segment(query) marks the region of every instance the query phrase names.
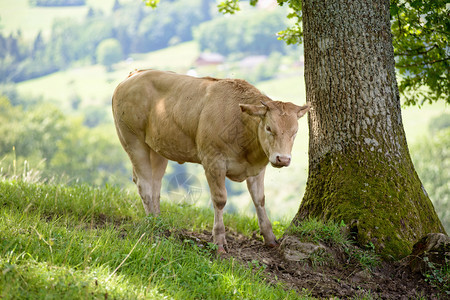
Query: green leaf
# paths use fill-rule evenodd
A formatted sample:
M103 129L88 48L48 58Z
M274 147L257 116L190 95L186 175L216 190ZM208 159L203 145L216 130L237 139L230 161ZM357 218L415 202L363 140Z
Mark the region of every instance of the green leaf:
M156 8L160 1L161 0L144 0L146 6L148 6L154 9Z
M226 0L222 2L221 2L217 5L219 12L223 13L224 14L233 14L238 11L240 11L239 2L239 0Z

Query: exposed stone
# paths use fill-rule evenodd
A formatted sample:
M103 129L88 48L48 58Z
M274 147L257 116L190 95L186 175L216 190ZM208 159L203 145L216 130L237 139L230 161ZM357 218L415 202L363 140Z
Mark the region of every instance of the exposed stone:
M421 274L427 273L429 267L429 263L431 263L436 267L442 266L450 261L450 237L444 234L440 233L429 233L424 237L417 242L413 247L411 255L406 258L406 262L410 267L413 272L423 273Z
M308 259L312 255L310 254L316 253L320 251L326 251L326 247L324 245L305 242L300 241L298 238L291 236L286 236L283 240L280 246L283 255L286 260L291 261L300 261Z
M368 270L363 270L356 273L350 278L351 282L355 283L368 282L372 279L372 276Z

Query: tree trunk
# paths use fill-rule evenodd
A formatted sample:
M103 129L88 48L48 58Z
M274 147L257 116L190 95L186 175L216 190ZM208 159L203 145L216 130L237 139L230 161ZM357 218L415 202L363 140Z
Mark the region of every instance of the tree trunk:
M307 100L312 106L309 116L309 173L305 195L293 223L295 224L308 217L316 217L326 220L343 221L350 226L360 245L372 243L383 256L397 258L409 254L414 243L426 234L432 232L445 232L423 187L411 161L403 127L398 89L395 76L394 59L389 16L389 0L338 0L334 1L314 0L303 0L303 20L305 63L305 77Z

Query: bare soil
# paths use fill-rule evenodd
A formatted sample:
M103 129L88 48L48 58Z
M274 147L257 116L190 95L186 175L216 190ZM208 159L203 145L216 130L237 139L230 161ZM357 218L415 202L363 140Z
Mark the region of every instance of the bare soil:
M261 239L255 233L252 239L240 234L227 231L228 253L220 255L222 259L229 259L233 258L248 267L260 273L262 269L268 284L284 283L287 289L296 290L299 294L312 296L321 299L360 299L364 298L370 299L446 299L444 295L430 285L421 274L412 273L408 267L400 262L383 262L377 267L370 269L365 269L356 264L349 263L344 260L340 260L318 266L310 262L295 262L285 260L279 248L272 248L264 245ZM211 233L206 231L202 233L184 231L176 234L181 238L191 240L200 245L205 245L212 242Z

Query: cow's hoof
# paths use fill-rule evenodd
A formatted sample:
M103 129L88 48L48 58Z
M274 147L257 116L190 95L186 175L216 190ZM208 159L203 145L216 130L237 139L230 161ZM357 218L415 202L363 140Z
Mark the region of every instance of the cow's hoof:
M217 249L217 254L219 255L224 254L228 253L227 252L224 247L223 245L219 245Z
M277 248L279 247L279 243L275 240L273 241L272 241L268 243L266 243L266 245L272 248Z

